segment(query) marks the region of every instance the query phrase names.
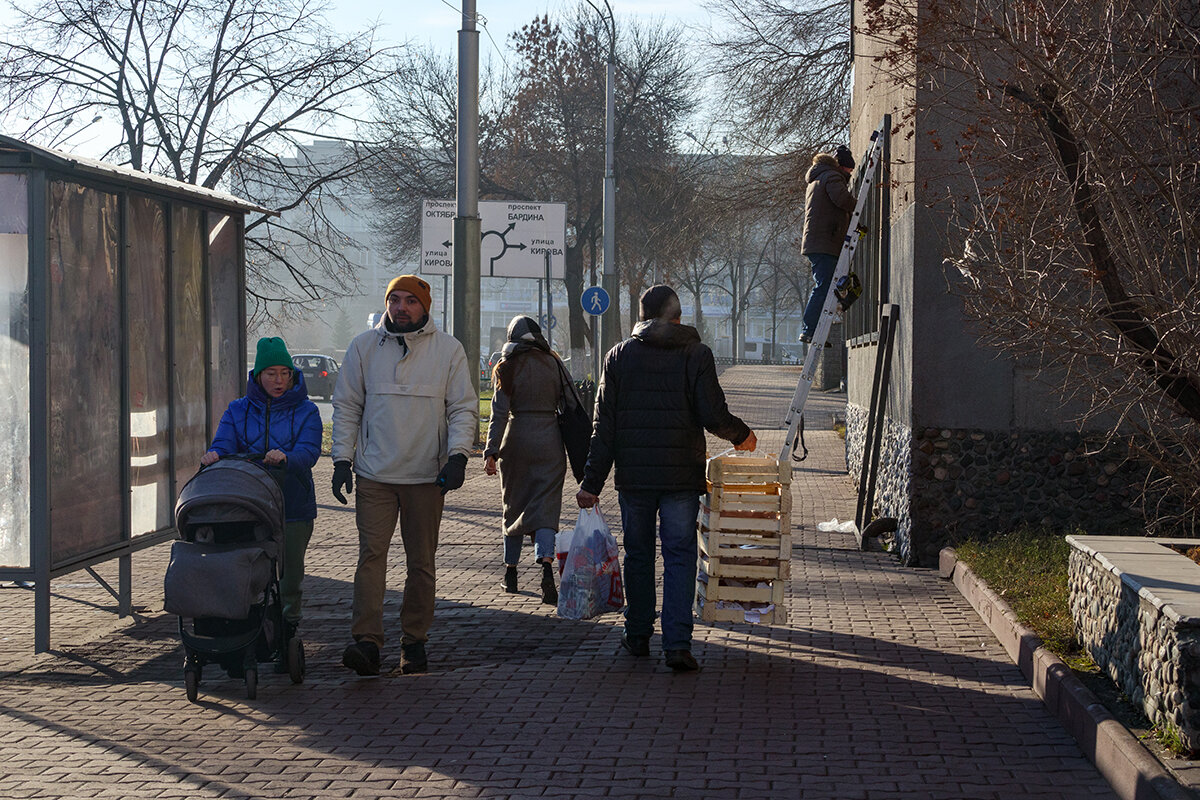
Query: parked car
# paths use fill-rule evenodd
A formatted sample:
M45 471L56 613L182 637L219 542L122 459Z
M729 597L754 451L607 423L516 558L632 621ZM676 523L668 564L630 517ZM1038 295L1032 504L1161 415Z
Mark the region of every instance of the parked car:
M337 379L339 368L338 363L331 357L320 354L295 354L293 358L294 367L303 372L310 398L319 396L331 399Z

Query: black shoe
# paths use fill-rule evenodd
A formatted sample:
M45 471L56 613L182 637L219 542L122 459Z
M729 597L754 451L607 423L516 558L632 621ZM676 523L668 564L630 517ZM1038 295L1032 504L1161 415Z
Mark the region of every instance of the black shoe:
M676 672L695 671L699 669L699 665L689 650L670 650L665 652L665 661L666 665Z
M380 658L378 646L372 642L364 640L350 645L344 651L342 661L343 665L362 676L374 676L380 674Z
M637 636L631 636L623 633L621 637L621 646L632 655L636 657L648 657L650 653L649 644L649 637Z
M427 672L427 657L425 651L424 642L415 642L408 644L402 644L401 648L402 652L401 656L400 667L402 674L411 674Z
M506 593L518 593L517 582L517 570L516 566L506 566L502 587Z
M541 589L542 593L541 600L543 604L557 605L558 601L558 594L555 584L553 569L553 564L549 562L542 562L542 568Z

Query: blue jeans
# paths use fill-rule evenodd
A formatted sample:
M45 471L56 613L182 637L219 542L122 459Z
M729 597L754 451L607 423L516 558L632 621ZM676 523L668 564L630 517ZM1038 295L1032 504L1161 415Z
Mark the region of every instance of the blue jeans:
M803 315L802 334L809 336L814 335L820 319L820 315L826 301L838 260L838 256L820 253L805 253L810 262L815 286L807 304Z
M653 631L655 598L655 543L660 538L664 565L661 625L663 650L690 650L693 629L692 612L697 572L697 547L696 524L700 496L694 492L621 491L619 495L625 546L624 583L627 604L625 627L625 635L649 638Z
M555 537L556 531L548 528L537 529L534 538L536 560L540 560L544 558L553 560L555 556ZM509 566L518 564L525 536L504 536L504 563Z

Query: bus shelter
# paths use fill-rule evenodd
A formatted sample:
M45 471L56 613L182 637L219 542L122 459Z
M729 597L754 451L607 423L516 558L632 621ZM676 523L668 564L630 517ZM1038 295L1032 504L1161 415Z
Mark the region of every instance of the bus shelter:
M227 404L241 394L245 373L244 214L264 210L227 194L0 137L0 580L30 582L35 592L35 651L50 649L50 581L68 573L85 569L116 598L119 615L131 613L131 554L174 537L173 498L193 473ZM119 561L116 589L95 574L94 565L114 559Z

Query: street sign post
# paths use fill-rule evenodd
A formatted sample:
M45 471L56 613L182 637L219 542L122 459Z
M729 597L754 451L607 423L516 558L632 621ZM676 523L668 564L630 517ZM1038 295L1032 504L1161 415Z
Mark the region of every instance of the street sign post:
M566 203L481 201L478 205L481 222L481 277L545 278L545 257L549 253L552 278L563 280L565 270L566 228ZM453 223L456 205L451 200L424 200L422 213L421 273L425 275L450 274L453 260Z

